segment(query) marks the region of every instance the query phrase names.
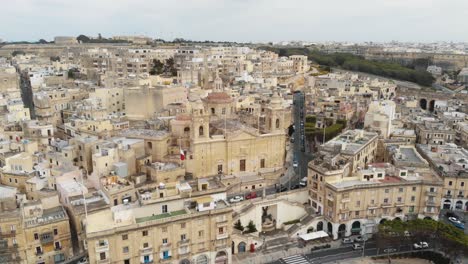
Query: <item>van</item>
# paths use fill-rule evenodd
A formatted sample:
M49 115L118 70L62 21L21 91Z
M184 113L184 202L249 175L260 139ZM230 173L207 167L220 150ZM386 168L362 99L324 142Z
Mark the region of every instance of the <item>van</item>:
M363 248L364 247L360 244L355 243L355 245L354 243L352 247L353 249L354 250L362 250Z
M302 188L303 187L307 186L307 177L304 177L304 178L300 180L299 184Z

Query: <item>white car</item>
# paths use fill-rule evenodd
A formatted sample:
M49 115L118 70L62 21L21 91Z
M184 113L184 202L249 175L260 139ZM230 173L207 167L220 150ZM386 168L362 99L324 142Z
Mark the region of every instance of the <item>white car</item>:
M455 217L449 217L448 219L450 222L460 224L461 222Z
M427 242L421 242L413 244L413 248L416 249L425 249L429 247L429 246Z
M353 243L353 240L350 238L343 238L342 241L343 244L349 244Z
M241 196L234 196L236 197L232 197L229 201L231 203L236 203L244 200L245 199Z
M392 253L397 251L397 249L393 248L388 248L383 250L385 251L383 252L388 253Z
M298 167L298 162L297 161L293 161L293 167L296 167L294 168Z
M352 248L355 250L362 250L363 248L364 247L360 244L354 243L356 244L353 244Z

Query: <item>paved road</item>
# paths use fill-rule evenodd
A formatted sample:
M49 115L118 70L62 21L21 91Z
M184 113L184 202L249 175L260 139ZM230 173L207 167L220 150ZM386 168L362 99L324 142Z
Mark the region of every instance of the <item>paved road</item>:
M378 256L376 255L384 256L388 254L385 250L387 248L379 248L374 240L370 240L366 243L364 252L361 250L354 250L351 245L342 245L337 248L314 251L311 253L302 255L298 255L291 257L284 258L271 263L272 264L280 264L319 263L323 263L330 262L352 258L356 258L364 256ZM406 242L406 243L399 246L391 247L396 251L391 254L403 253L413 251L411 243ZM309 262L304 262L303 259L305 259ZM296 259L299 262L295 262ZM431 248L427 249L430 250Z

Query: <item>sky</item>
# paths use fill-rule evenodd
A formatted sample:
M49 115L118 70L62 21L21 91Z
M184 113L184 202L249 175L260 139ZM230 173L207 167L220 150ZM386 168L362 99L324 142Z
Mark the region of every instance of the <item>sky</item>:
M36 41L40 39L52 40L54 36L76 36L80 35L97 36L100 32L104 38L114 35L142 35L169 40L176 38L200 40L250 42L269 42L301 40L306 41L341 41L362 42L367 41L382 42L395 40L400 41L425 42L440 41L468 42L468 0L0 0L0 39L8 41Z

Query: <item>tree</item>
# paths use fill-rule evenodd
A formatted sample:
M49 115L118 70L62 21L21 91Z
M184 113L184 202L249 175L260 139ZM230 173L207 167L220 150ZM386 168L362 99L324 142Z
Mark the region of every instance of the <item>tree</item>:
M250 233L257 232L257 229L255 225L252 220L250 220L247 226L247 230L246 233Z
M245 230L244 229L244 228L241 223L240 219L235 223L234 228L241 231Z
M161 61L157 59L153 59L152 65L152 69L149 71L150 75L157 75L162 74L164 69L164 65Z
M23 51L16 50L12 52L12 56L15 57L17 55L23 55L26 53Z
M80 35L77 37L77 41L81 43L86 43L90 42L90 38L84 35Z
M41 39L37 42L40 44L46 44L49 42L45 41L47 40Z

